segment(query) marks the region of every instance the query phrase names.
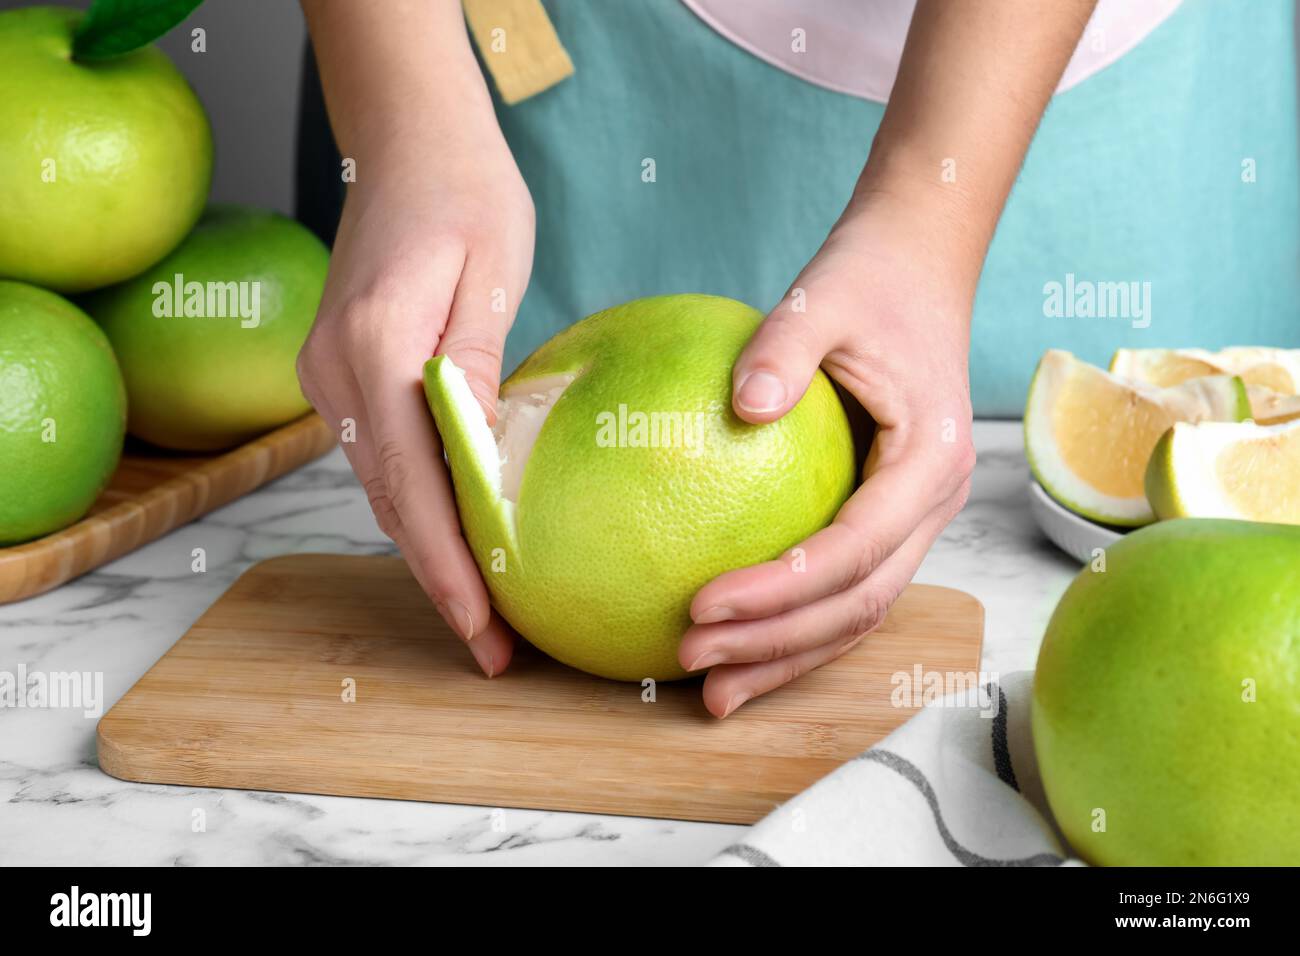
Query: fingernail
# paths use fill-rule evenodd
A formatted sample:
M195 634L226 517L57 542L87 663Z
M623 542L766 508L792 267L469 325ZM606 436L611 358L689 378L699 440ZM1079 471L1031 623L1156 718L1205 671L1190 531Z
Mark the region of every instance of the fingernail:
M459 602L453 599L437 606L438 610L447 622L464 641L470 641L474 635L473 619L466 607Z
M773 374L763 371L755 371L744 378L737 393L737 400L740 407L747 411L761 413L773 411L781 407L786 401L787 389L783 381Z
M721 663L725 658L721 652L715 651L707 651L701 655L688 667L688 671L697 671Z
M728 716L750 699L752 695L747 692L741 692L736 694L731 698L723 715L724 718Z
M719 605L710 607L705 610L693 618L694 622L700 624L709 624L732 620L735 618L735 611L728 607Z
M487 679L494 678L496 671L495 659L491 650L483 643L470 643L469 648L471 655Z

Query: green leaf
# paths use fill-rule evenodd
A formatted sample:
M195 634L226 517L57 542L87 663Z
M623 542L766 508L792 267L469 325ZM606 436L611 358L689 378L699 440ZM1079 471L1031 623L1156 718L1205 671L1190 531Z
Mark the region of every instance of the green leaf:
M79 60L107 59L129 53L153 42L183 20L200 4L203 0L95 0L75 32L73 44L73 58Z

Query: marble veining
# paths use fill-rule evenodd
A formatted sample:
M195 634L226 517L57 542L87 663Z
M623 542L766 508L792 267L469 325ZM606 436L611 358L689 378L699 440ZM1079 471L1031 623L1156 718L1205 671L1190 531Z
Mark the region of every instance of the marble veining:
M100 772L95 759L95 718L78 709L0 708L0 864L279 865L603 864L686 865L704 862L738 838L739 827L623 817L123 783ZM102 674L105 712L243 571L258 560L295 551L385 555L396 551L375 526L362 491L337 449L324 458L105 567L42 596L0 608L0 671L87 672ZM915 580L962 588L982 600L987 612L983 670L1001 674L1032 667L1047 617L1078 567L1044 540L1030 518L1026 489L1027 471L1018 422L979 422L974 430L979 457L970 502L932 549ZM194 548L206 552L206 571L192 571Z

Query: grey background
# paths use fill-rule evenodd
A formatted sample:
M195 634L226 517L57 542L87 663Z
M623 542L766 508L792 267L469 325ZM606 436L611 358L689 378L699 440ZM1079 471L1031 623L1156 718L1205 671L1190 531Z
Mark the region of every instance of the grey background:
M215 144L215 166L211 201L239 203L274 209L292 216L297 103L305 27L299 4L293 0L207 0L159 43L195 89L212 122ZM86 9L90 0L53 4L0 0L0 11L35 5L58 5ZM191 51L191 31L199 26L206 31L206 53Z

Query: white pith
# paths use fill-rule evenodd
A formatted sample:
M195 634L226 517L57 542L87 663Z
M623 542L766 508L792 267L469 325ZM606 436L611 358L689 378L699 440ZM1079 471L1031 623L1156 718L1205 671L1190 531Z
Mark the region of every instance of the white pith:
M493 497L492 506L501 512L513 529L516 506L525 468L546 417L575 376L565 375L540 378L521 383L500 395L497 405L497 420L495 426L489 427L484 409L471 389L463 371L447 358L443 363L441 376L451 402L468 436L474 464L486 480Z
M1139 389L1167 409L1180 421L1196 422L1206 420L1216 420L1230 412L1236 412L1240 395L1231 375L1218 375L1191 379L1178 385L1148 392L1145 387Z
M497 405L497 421L492 430L498 457L500 493L506 500L517 504L525 467L548 414L560 396L573 380L572 375L560 375L529 380L500 395Z
M1118 497L1104 493L1081 478L1066 465L1060 455L1053 430L1052 411L1057 390L1077 370L1087 369L1116 381L1146 399L1161 404L1177 417L1199 419L1223 413L1225 403L1235 408L1238 396L1230 378L1222 376L1191 380L1178 386L1162 389L1125 380L1121 376L1088 366L1064 351L1050 350L1044 357L1035 378L1025 415L1026 449L1043 487L1055 498L1070 509L1104 521L1120 524L1146 523L1156 518L1146 496Z
M1203 422L1198 424L1180 423L1174 426L1166 469L1173 494L1181 511L1196 517L1251 519L1256 516L1244 514L1230 501L1218 476L1218 460L1226 448L1249 442L1270 440L1281 434L1300 432L1300 421L1264 427L1250 422L1237 423Z

